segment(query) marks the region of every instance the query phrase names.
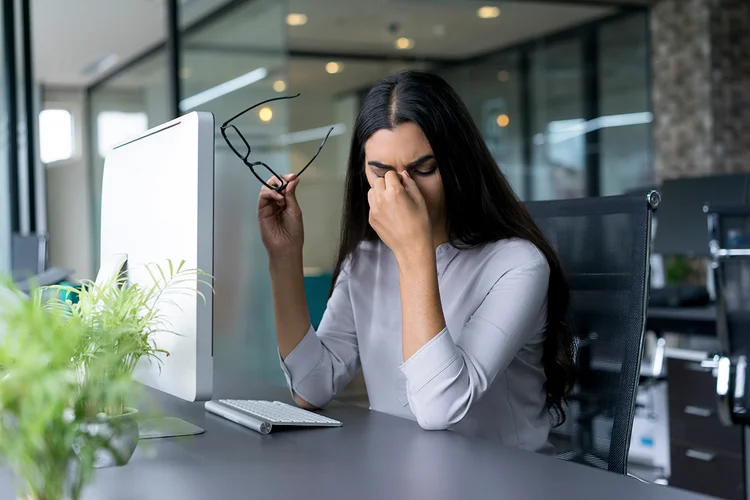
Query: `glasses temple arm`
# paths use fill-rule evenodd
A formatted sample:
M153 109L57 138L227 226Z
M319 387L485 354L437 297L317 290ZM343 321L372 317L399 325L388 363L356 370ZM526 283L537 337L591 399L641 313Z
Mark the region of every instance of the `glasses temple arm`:
M326 135L315 154L301 170L296 175L298 176L302 174L314 161L319 155L327 140L334 129L332 126L328 131Z
M254 105L237 114L225 121L221 127L223 129L228 126L229 123L244 114L259 106L275 101L295 98L300 96L302 94L298 93L296 95L284 96L272 98L265 100Z

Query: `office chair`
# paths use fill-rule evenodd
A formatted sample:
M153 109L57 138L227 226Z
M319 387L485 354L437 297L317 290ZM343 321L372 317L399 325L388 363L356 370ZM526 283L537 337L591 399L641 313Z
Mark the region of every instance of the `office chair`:
M33 286L46 286L58 284L68 279L72 273L72 270L64 268L48 267L48 237L43 234L30 234L26 235L15 233L12 235L11 250L11 261L12 279L17 288L24 293L29 293Z
M13 277L14 281L21 281L40 274L46 269L47 263L47 239L45 235L30 234L26 235L17 233L12 234L11 251L11 261Z
M571 289L571 318L576 334L576 384L568 401L566 423L554 429L551 438L561 458L623 474L627 474L627 463L644 338L649 282L650 235L652 214L660 202L659 192L652 191L639 194L596 198L532 202L526 203L529 211L559 255Z
M724 425L750 425L750 401L748 397L746 383L747 361L750 354L750 338L748 334L750 327L750 204L722 204L718 205L706 205L704 209L707 219L711 265L716 287L716 328L720 351L710 359L702 362L703 366L713 368L717 379L718 416Z

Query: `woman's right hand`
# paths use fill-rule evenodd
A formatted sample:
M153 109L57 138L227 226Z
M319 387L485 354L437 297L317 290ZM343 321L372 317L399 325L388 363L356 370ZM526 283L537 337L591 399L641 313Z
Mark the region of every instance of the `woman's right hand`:
M280 254L297 251L301 252L304 240L302 213L296 198L295 191L299 181L295 174L290 174L283 177L288 184L283 191L279 193L263 186L259 195L258 212L258 219L262 240L269 255ZM274 187L279 185L279 180L275 177L266 182Z

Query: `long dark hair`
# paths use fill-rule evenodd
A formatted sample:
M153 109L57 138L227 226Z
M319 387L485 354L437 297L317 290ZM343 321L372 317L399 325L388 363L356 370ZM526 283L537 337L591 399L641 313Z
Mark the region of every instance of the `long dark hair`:
M444 187L447 228L451 243L467 248L510 238L524 239L532 243L544 254L550 269L547 303L547 326L542 359L546 377L547 408L557 417L557 425L565 421L564 403L573 383L573 332L568 320L569 290L557 254L545 238L497 165L464 103L446 81L436 75L415 71L405 71L390 76L379 82L369 91L355 124L348 163L342 221L340 246L333 275L332 291L344 263L363 241L378 241L378 236L368 223L369 211L367 196L369 186L365 173L364 143L379 129L392 129L405 122L411 122L419 126L432 147Z

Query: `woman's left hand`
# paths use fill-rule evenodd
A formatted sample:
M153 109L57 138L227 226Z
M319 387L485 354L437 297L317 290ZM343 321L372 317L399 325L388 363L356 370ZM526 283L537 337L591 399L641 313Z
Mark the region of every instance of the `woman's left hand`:
M432 235L431 222L425 201L417 185L405 170L400 175L393 171L388 171L383 178L378 178L368 193L368 199L370 207L369 222L381 239L394 253L398 260L416 246L421 245L432 246Z

